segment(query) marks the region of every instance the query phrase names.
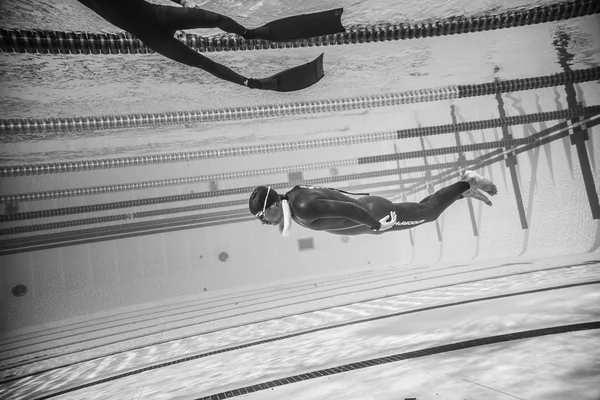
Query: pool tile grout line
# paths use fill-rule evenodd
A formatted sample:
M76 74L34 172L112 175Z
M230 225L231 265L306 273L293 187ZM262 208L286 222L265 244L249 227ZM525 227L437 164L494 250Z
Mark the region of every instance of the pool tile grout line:
M405 360L412 359L454 351L495 344L516 340L528 339L551 335L589 330L600 329L600 321L565 325L492 336L423 349L415 351L400 353L339 366L286 377L211 395L196 398L196 400L212 400L229 398L244 394L293 383L341 373ZM240 394L235 394L236 390ZM36 400L45 399L45 397Z

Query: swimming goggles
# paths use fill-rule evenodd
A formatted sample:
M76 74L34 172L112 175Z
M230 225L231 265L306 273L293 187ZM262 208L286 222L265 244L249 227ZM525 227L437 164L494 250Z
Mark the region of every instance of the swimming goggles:
M254 215L261 221L261 222L266 223L263 219L265 214L267 201L268 201L268 196L270 192L270 186L268 186L268 189L263 206L263 210Z

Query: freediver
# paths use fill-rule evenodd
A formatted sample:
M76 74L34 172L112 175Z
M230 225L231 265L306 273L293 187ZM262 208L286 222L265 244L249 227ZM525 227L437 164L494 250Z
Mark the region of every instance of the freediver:
M249 198L249 211L264 224L278 226L281 233L285 236L289 235L293 221L309 229L328 232L333 234L346 235L375 234L408 229L437 219L445 209L460 198L471 197L484 202L489 206L493 205L483 192L493 196L497 194L497 188L491 181L472 171L466 171L460 181L441 189L417 203L408 202L394 203L382 197L359 193L350 193L337 189L321 187L297 186L284 195L280 195L269 186L260 186L255 189ZM358 199L349 195L367 195Z

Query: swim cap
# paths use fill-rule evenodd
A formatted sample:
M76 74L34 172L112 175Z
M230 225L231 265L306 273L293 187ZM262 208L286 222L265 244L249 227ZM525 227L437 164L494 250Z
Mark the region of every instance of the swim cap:
M249 211L254 215L268 208L275 203L276 203L279 197L276 191L272 188L265 186L258 186L252 193L250 197L249 204ZM266 197L268 191L268 199Z

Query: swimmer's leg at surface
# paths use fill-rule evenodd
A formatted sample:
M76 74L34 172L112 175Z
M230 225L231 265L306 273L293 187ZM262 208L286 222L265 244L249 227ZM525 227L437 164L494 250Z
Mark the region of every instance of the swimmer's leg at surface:
M242 35L247 29L227 16L198 8L188 7L165 6L151 3L145 0L77 0L113 24L129 32L142 39L142 36L153 35L173 36L176 30L204 28L219 28L227 32ZM180 1L172 1L180 5Z
M304 89L318 82L324 76L322 64L323 55L308 63L285 70L275 75L261 79L246 78L227 67L211 60L185 45L174 37L175 31L179 29L217 27L235 33L242 33L246 29L226 16L205 10L194 8L183 8L153 4L143 0L78 0L83 4L114 25L131 33L156 52L177 62L193 67L199 68L221 79L254 89L282 91L294 91Z
M262 39L271 41L280 42L327 35L346 32L341 21L343 8L339 8L325 11L306 14L296 15L272 21L260 27L250 30L241 36L247 39Z
M242 35L248 30L246 28L229 17L221 14L199 8L187 7L183 8L168 6L160 6L160 14L164 22L164 28L174 33L176 30L211 28L218 28L226 32Z
M190 48L174 37L168 37L161 35L149 35L149 36L141 38L144 43L158 53L174 61L193 67L199 68L221 79L240 85L259 89L280 91L280 86L281 76L285 76L285 71L274 77L259 80L253 79L249 79L221 64L215 62ZM254 86L252 82L258 82L260 86Z
M175 29L188 29L217 27L227 32L237 34L247 39L260 39L279 42L326 35L345 32L341 19L343 8L335 9L313 13L296 15L272 21L260 27L253 29L247 29L230 18L210 11L197 9L203 12L193 13L187 13L186 10L193 10L194 8L188 8L187 0L170 0L185 7L184 9L176 9L172 11L169 17Z
M246 86L247 78L239 74L227 67L221 64L215 62L193 50L174 37L167 37L157 36L141 38L144 43L158 53L174 61L193 67L199 68L221 79L241 85Z

